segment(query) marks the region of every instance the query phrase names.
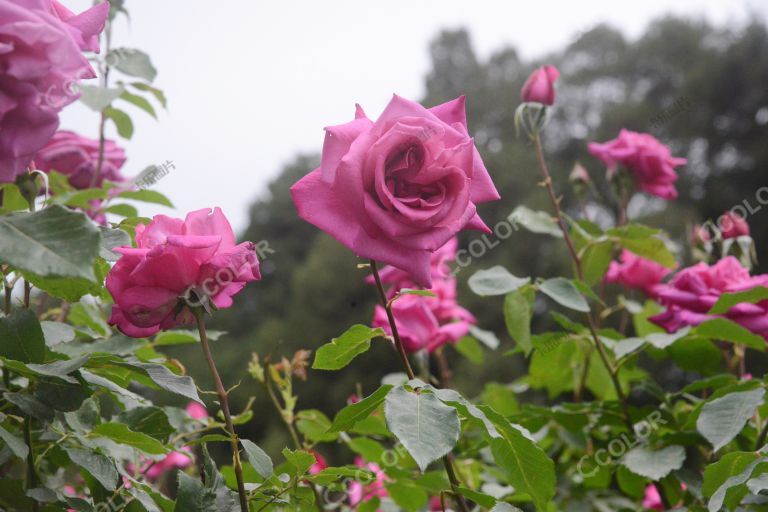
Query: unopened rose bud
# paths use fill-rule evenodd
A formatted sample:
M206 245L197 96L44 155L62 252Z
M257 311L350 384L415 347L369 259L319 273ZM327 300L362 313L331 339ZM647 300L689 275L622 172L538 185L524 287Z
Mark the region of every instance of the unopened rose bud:
M586 185L590 183L591 179L588 172L586 168L578 162L576 162L569 176L569 180L573 183Z
M553 105L555 101L555 92L554 83L559 76L559 72L554 66L546 65L536 69L527 79L521 91L521 97L524 102L534 102L549 106Z

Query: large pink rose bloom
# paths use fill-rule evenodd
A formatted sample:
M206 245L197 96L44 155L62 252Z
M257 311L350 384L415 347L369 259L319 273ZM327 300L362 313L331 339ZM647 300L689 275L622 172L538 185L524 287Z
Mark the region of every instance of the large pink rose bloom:
M605 281L609 283L617 283L629 288L642 290L645 294L651 297L655 297L657 289L661 283L662 279L670 273L669 269L655 262L639 256L627 250L623 250L621 254L621 262L612 261L610 264L605 276Z
M546 65L538 68L530 75L524 84L521 93L521 97L524 102L535 102L550 106L554 104L555 100L555 93L554 82L559 78L559 71L554 66Z
M608 167L609 175L614 175L619 165L623 166L630 172L639 188L652 195L669 200L676 198L678 194L675 188L675 183L678 178L675 167L686 164L687 159L673 157L668 147L664 145L650 134L640 133L622 129L618 137L605 143L588 143L588 151L599 159Z
M109 9L107 2L96 6L82 14L80 21L70 19L71 23L64 22L51 0L0 0L0 132L4 133L0 140L0 182L11 182L25 170L33 156L51 138L59 124L58 111L78 98L71 86L79 79L95 77L95 73L81 52L81 47L93 46L91 38L100 32L104 25Z
M375 123L358 106L355 121L327 128L320 167L306 176L290 189L300 217L327 232L360 256L390 264L406 271L422 286L431 287L430 256L461 229L478 229L491 232L476 213L476 204L498 199L498 194L467 130L463 97L429 109L395 95Z
M685 326L695 326L705 321L719 316L723 316L737 323L754 333L762 336L768 340L768 299L755 304L745 303L737 304L723 315L712 315L707 313L722 294L746 291L758 286L768 286L768 275L750 276L748 270L742 266L735 257L729 256L710 266L704 263L699 263L680 272L666 285L662 285L657 288L658 299L668 310L649 319L669 332L674 332Z
M466 320L459 320L442 324L438 320L424 297L413 295L405 295L393 302L392 309L399 336L406 351L411 352L417 352L425 349L430 352L448 343L454 343L462 337L468 334L471 323ZM393 335L384 307L376 305L372 323L373 327L381 327L389 336Z
M233 302L232 298L250 281L260 280L261 276L254 244L248 241L237 245L230 224L219 208L198 210L188 214L185 220L157 215L149 225L137 225L136 230L136 248L126 247L115 249L122 256L108 274L105 284L115 301L109 322L130 337L146 337L181 323L192 323L193 317L181 299L205 296L218 308L229 308Z
M99 141L82 136L70 131L60 131L55 133L49 142L38 152L34 158L37 169L47 172L54 171L67 175L72 186L78 189L82 189L101 186L105 180L120 182L127 180L119 171L126 161L125 151L113 141L106 139L104 147L104 156L98 177L97 175L99 156Z

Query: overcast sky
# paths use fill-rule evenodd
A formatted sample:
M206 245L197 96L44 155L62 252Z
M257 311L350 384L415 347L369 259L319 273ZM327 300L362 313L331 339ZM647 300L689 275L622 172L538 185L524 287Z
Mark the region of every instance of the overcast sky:
M569 43L581 32L603 21L636 38L650 20L669 12L701 17L721 25L741 25L752 15L766 16L767 0L644 0L638 3L603 0L514 2L500 0L476 2L457 0L354 0L265 2L257 0L228 0L220 2L169 0L125 0L132 17L130 23L122 19L115 28L114 46L140 48L150 54L159 72L156 84L166 92L170 108L157 121L129 106L137 130L132 140L123 142L129 157L124 172L131 177L150 165L172 160L176 168L154 186L174 201L178 216L202 207L221 206L238 232L246 226L248 205L265 190L265 186L296 153L320 151L324 126L344 122L352 117L356 101L364 106L369 116L376 116L394 93L417 100L424 92L424 78L429 69L428 44L442 28L468 28L476 51L482 59L504 46L515 46L525 59L538 58ZM78 103L65 110L61 126L95 138L97 133L98 116ZM90 0L62 0L77 12L91 4ZM142 214L169 213L165 208L142 207Z

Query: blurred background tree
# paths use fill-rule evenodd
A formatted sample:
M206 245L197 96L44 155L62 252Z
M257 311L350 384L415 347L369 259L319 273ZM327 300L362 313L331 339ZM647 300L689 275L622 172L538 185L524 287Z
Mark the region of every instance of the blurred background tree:
M672 203L638 195L629 207L633 219L668 230L680 250L679 260L689 262L688 233L692 226L746 201L756 210L748 219L759 252L768 237L768 206L759 205L755 192L768 185L768 39L765 25L757 22L737 30L714 27L703 22L670 17L654 21L638 40L632 41L609 26L597 26L579 35L568 47L537 62L522 62L514 48L502 48L483 63L475 54L469 33L461 30L441 32L430 46L432 68L426 79L425 105L432 106L465 93L470 130L503 199L480 207L480 214L490 227L508 216L519 205L548 211L532 152L525 139L515 136L513 117L523 82L536 65L551 63L561 70L557 102L545 142L557 190L565 195L565 209L575 216L579 210L567 178L576 160L585 165L601 192L607 193L604 167L586 152L587 142L613 139L621 128L649 132L672 147L674 155L689 158L677 186L681 197ZM376 291L362 282L367 272L350 252L328 236L297 218L288 188L319 163L319 155L303 156L288 164L269 187L269 193L252 203L249 226L239 239L268 242L270 251L263 264L264 281L246 288L231 309L217 313L214 327L230 333L215 343L215 354L228 384L242 384L232 393L235 411L251 396L256 396L255 418L241 429L244 435L273 452L288 439L263 390L246 373L250 353L289 359L298 348L315 349L353 324L370 322ZM496 332L502 342L497 355L487 351L484 363L477 366L451 350L449 356L456 375L456 385L469 396L481 393L478 382L494 380L508 384L525 373L526 364L522 357L498 357L514 346L504 330L500 299L480 299L466 289L466 279L477 270L501 263L519 276L569 275L567 254L561 242L520 230L459 272L461 302L478 317L479 327ZM307 383L297 382L298 409L316 408L329 414L340 409L358 386L368 394L387 373L398 371L397 356L385 342L376 341L372 350L341 372L310 371ZM184 362L201 386L211 388L197 355L180 348L172 353ZM611 224L613 212L588 205L589 215L598 223ZM549 318L534 317L533 331L545 329ZM463 247L480 233L464 233L460 240ZM768 272L768 262L762 260L755 271ZM544 398L532 393L529 398L534 401ZM323 139L318 130L318 150Z

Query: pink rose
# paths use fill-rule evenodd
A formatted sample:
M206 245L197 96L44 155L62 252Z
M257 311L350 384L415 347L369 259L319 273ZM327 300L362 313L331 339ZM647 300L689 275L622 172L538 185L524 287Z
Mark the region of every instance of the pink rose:
M554 66L546 65L538 68L530 75L524 84L521 93L522 101L527 102L534 102L549 106L553 105L555 101L555 93L554 82L559 78L559 72Z
M669 269L655 262L636 255L628 250L623 250L621 254L621 262L611 261L604 280L609 283L617 283L629 288L642 290L645 294L651 297L655 297L656 291L662 280L666 276L670 273Z
M650 134L633 132L628 130L622 129L618 137L605 143L588 143L588 151L602 161L608 168L609 176L614 175L619 165L623 165L631 174L640 189L652 195L668 200L676 198L678 194L673 183L679 178L674 167L686 164L687 159L673 157L669 149Z
M58 111L79 97L71 88L78 79L95 77L95 73L80 50L80 42L73 37L73 26L62 22L50 0L0 0L0 132L4 133L0 141L0 182L11 182L26 169L34 155L51 138L59 124ZM87 32L92 34L94 26L103 26L109 6L94 7L79 16L90 19Z
M180 451L173 451L161 460L156 461L139 456L138 468L131 463L126 464L126 470L130 473L137 473L144 476L148 481L155 481L161 478L165 474L176 469L182 469L191 466L194 462L188 447L183 447L184 452ZM130 488L130 481L124 478L124 483Z
M193 318L185 303L195 297L206 298L218 308L228 308L234 303L232 299L248 282L261 279L254 243L247 242L237 245L230 224L219 208L199 210L188 214L185 220L157 215L148 226L139 224L136 228L136 248L126 247L115 249L122 256L108 274L105 284L115 301L109 322L130 337L146 337L179 324L192 322Z
M376 463L365 463L361 457L356 457L355 464L359 467L366 469L374 473L375 477L374 481L365 485L360 482L354 481L350 483L348 488L349 504L354 507L361 503L369 501L377 497L382 498L388 496L384 483L389 479Z
M431 287L429 256L463 228L490 231L476 213L476 204L498 199L498 194L467 130L463 97L429 109L395 95L376 122L368 119L358 106L355 121L327 128L320 167L306 176L290 189L300 217L327 232L360 256L390 264L406 271L422 286Z
M750 236L750 229L748 223L742 216L731 211L727 211L717 219L717 224L723 239L728 239L737 238L741 236Z
M643 508L653 510L664 510L664 505L662 501L661 497L657 489L654 484L649 484L645 489L644 498L642 504Z
M104 181L121 182L126 179L120 172L121 167L125 164L126 158L124 150L113 141L109 140L105 141L104 156L99 176L95 176L98 168L99 154L99 141L82 136L70 131L60 131L55 133L48 143L33 157L37 168L45 172L55 171L68 176L70 184L77 189L84 189L94 187L101 187Z
M315 458L315 463L310 467L308 471L310 475L314 475L319 473L325 469L329 467L325 458L316 451L312 450L311 452Z
M755 304L743 303L735 305L723 315L712 315L707 313L722 294L746 291L758 286L768 286L768 274L750 276L748 270L742 266L735 257L729 256L710 266L704 263L700 263L679 272L668 284L659 286L656 290L659 302L668 309L664 312L649 319L669 332L674 332L685 326L695 326L707 320L720 316L730 319L752 332L762 336L768 340L768 299Z
M431 352L447 343L454 343L469 332L470 322L462 320L446 323L441 325L424 297L413 295L405 295L394 302L392 308L393 313L400 338L406 351L415 352L425 349ZM381 327L389 336L393 335L386 313L382 306L376 306L372 323L373 327Z
M99 52L99 36L103 30L109 13L109 2L105 1L78 15L75 14L57 0L52 0L51 5L53 12L66 26L79 48L83 51Z
M196 402L191 402L186 406L185 410L189 417L195 420L204 420L208 418L208 413L206 408L200 404Z
M463 320L472 324L476 323L476 319L470 312L458 305L457 300L457 285L455 277L452 275L449 263L455 260L458 243L457 238L452 238L443 246L433 253L430 259L430 274L432 278L432 287L429 289L436 297L422 297L439 322L448 322L456 320ZM391 299L402 289L416 289L420 287L413 277L405 271L392 266L386 266L380 270L380 277L383 284L391 285L387 292L387 296ZM372 275L366 278L366 284L376 284Z

